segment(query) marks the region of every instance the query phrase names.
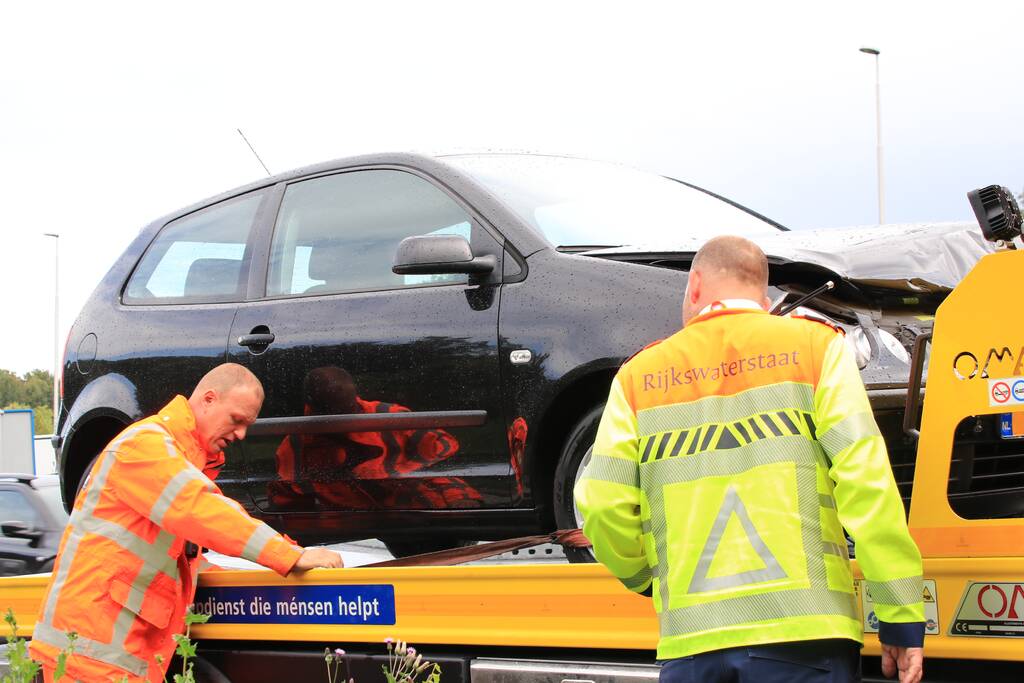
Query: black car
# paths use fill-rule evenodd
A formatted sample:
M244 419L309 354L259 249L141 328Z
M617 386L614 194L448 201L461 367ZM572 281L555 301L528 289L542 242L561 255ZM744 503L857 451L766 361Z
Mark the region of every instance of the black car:
M0 474L0 576L9 576L38 573L51 571L62 534L68 520L68 515L62 504L58 477L54 475L37 476L29 474Z
M905 495L913 478L913 446L900 429L908 372L907 351L945 294L989 247L963 225L795 234L747 209L686 183L609 164L560 157L496 154L439 157L393 154L339 160L274 176L178 211L147 226L100 283L70 332L64 365L58 460L66 501L71 499L97 452L123 427L190 389L213 365L230 360L251 368L267 389L261 417L242 444L232 446L218 484L252 513L300 540L325 542L379 536L397 554L578 524L571 494L615 371L638 348L677 331L688 263L701 242L718 233L745 234L761 243L770 257L772 296L790 300L832 279L838 287L812 305L846 328L854 344ZM956 259L937 259L943 250L956 250Z

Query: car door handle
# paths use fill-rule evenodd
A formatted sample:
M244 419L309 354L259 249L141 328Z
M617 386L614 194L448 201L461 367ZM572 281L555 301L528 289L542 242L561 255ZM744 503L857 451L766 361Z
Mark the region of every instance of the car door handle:
M237 341L239 345L248 347L263 346L271 344L275 339L275 335L272 333L252 333L239 336Z

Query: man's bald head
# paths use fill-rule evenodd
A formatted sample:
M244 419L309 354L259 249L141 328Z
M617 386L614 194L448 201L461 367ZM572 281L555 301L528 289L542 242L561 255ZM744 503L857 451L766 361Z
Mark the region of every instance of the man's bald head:
M716 301L727 299L750 299L767 308L768 264L763 251L751 241L738 236L719 236L710 240L697 252L691 265L683 311L684 324L697 314L706 306Z
M211 454L223 450L229 443L244 438L247 428L256 420L264 398L264 389L256 376L243 366L232 363L225 363L214 368L201 378L188 400L196 421L196 432L203 447Z
M255 391L262 402L264 396L264 392L261 382L252 372L243 366L235 363L225 363L215 367L204 375L194 389L193 396L212 389L218 393L224 394L235 388L243 388Z
M762 293L766 292L768 281L768 271L767 260L761 249L754 243L744 238L736 236L719 236L708 241L697 253L691 265L691 271L701 271L705 278L713 278L717 280L731 280L743 285L759 289Z

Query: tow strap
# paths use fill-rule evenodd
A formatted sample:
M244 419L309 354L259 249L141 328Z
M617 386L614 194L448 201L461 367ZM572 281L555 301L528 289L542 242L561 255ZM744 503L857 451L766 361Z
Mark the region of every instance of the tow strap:
M450 566L489 558L509 552L547 543L559 544L566 548L579 549L592 547L580 529L556 530L548 534L522 537L483 543L465 547L460 547L378 562L360 566L368 567Z

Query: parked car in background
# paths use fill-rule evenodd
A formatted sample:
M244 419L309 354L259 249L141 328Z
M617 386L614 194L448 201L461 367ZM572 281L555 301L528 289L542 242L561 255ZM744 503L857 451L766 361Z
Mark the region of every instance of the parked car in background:
M611 379L623 360L648 343L677 331L689 263L700 244L717 233L741 234L761 243L770 257L772 298L791 300L831 279L837 288L810 305L845 329L855 349L905 496L913 480L913 445L900 430L908 374L907 351L945 295L989 247L975 228L962 224L794 233L735 203L689 184L611 164L551 156L490 154L437 157L393 153L338 160L267 178L176 212L147 226L114 265L84 307L69 336L63 370L58 465L66 501L71 499L100 449L129 422L154 412L177 393L187 393L207 370L224 360L242 363L262 379L267 393L261 416L244 442L232 446L217 484L255 515L306 543L381 537L397 556L477 540L577 526L571 491L597 424ZM998 473L1024 472L1021 450L985 427L964 437ZM996 479L958 478L964 497L975 502ZM999 492L985 498L1014 509L1021 497Z
M68 515L62 504L58 477L54 475L37 476L29 474L0 474L0 576L8 576L46 572L51 571L63 531L68 521Z

